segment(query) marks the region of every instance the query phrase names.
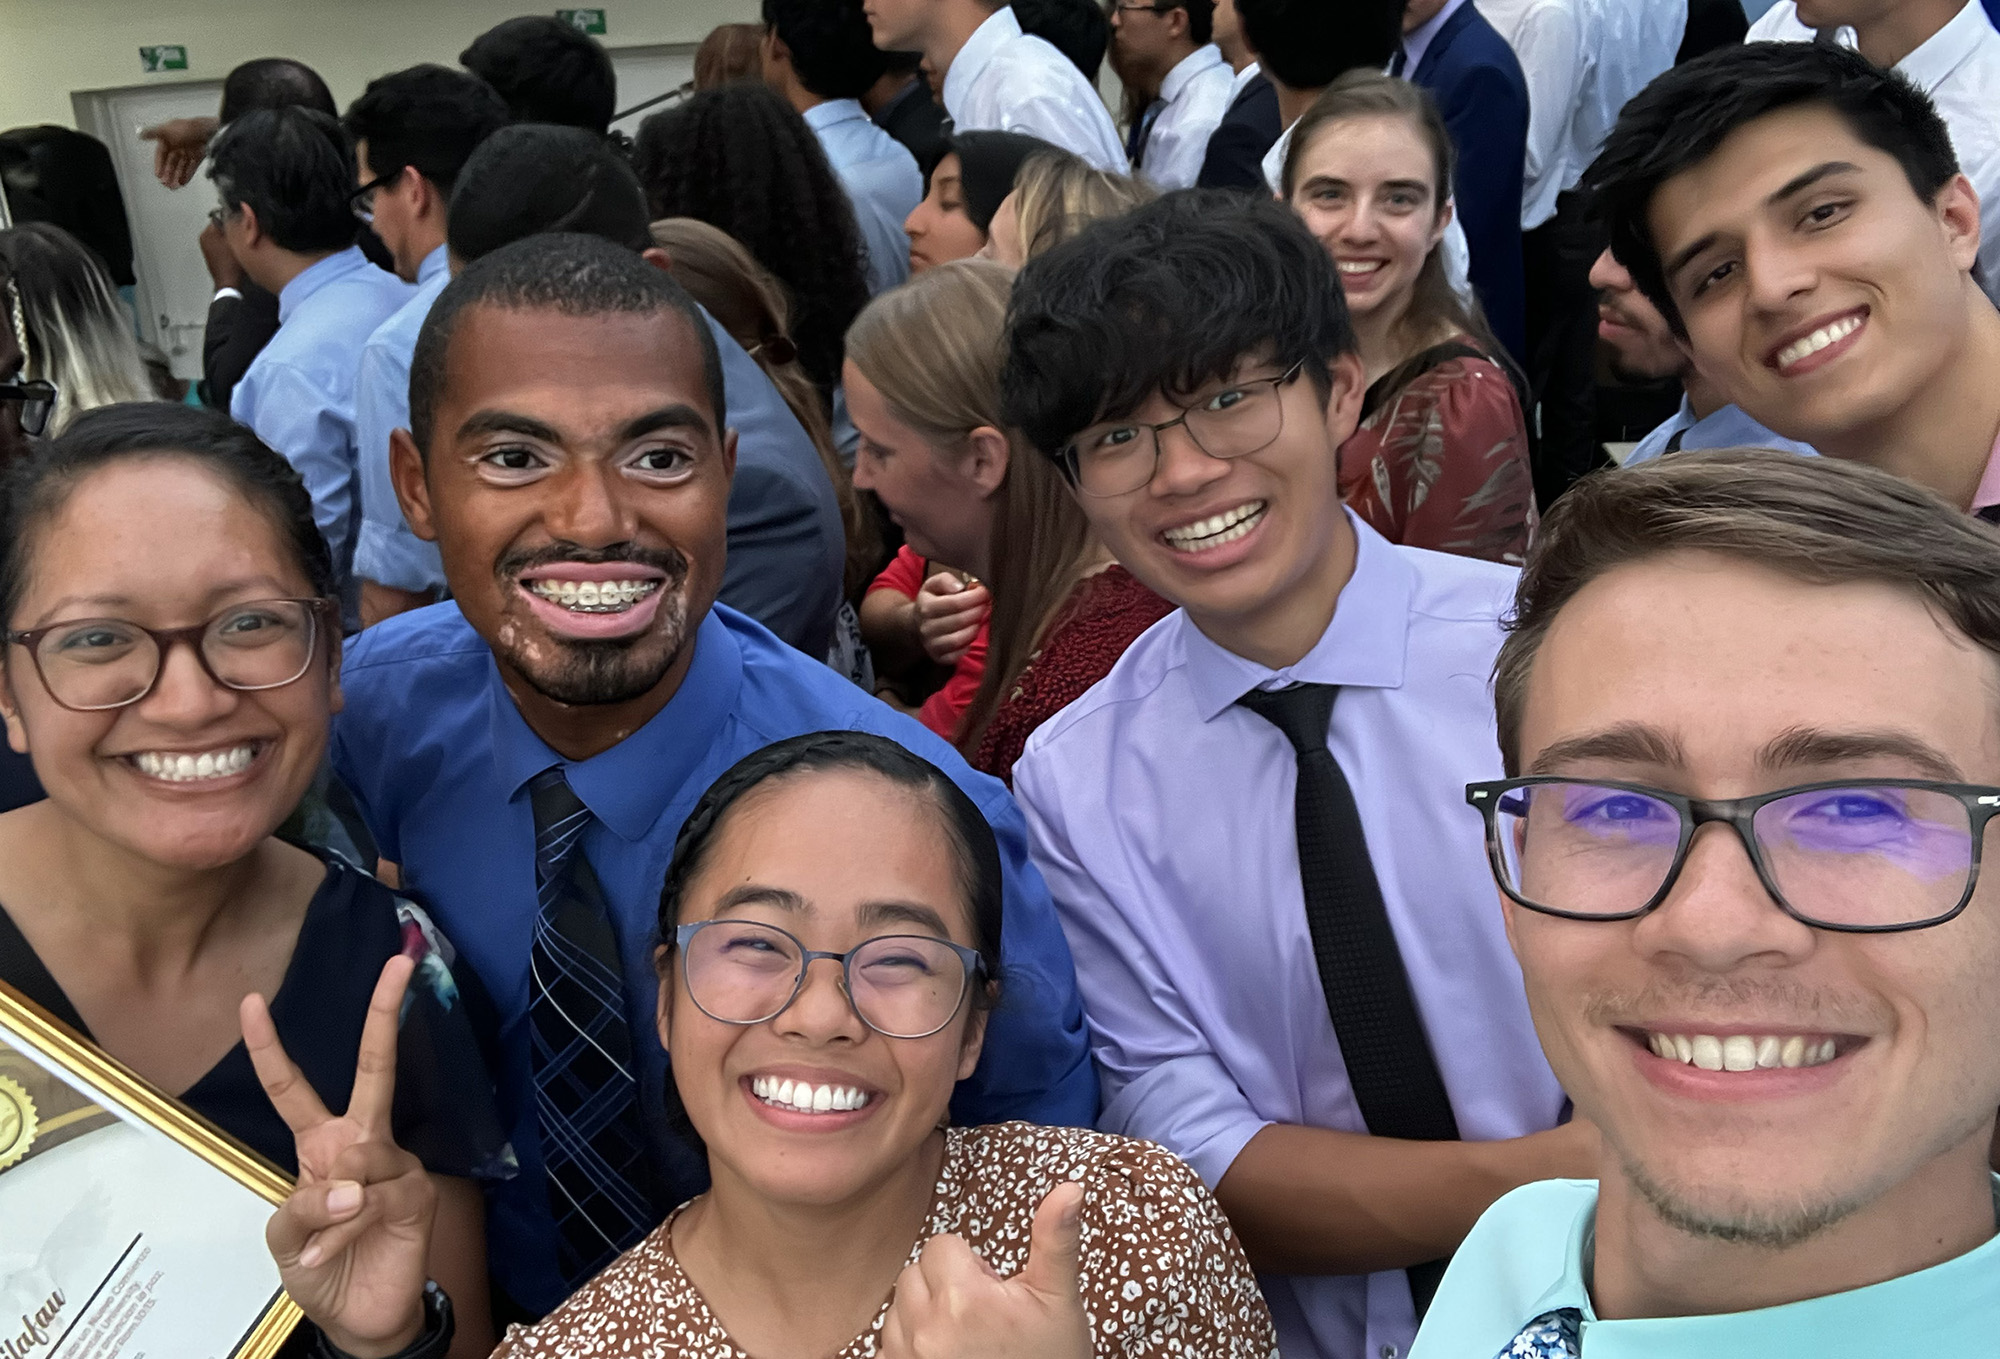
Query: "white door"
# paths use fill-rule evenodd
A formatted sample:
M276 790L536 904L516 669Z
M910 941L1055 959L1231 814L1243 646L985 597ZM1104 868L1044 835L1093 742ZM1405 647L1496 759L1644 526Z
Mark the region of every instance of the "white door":
M693 78L695 44L669 44L609 49L617 80L617 109L622 112L656 96L678 89ZM613 129L633 136L645 118L661 108L670 107L673 101L666 101L614 122Z
M163 188L153 174L153 144L139 140L138 129L178 116L214 116L220 104L221 82L207 81L75 93L72 97L78 128L100 139L109 148L124 201L134 247L137 302L142 334L166 353L175 376L192 379L201 377L203 328L214 289L196 242L209 211L218 204L213 185L201 174L179 191Z

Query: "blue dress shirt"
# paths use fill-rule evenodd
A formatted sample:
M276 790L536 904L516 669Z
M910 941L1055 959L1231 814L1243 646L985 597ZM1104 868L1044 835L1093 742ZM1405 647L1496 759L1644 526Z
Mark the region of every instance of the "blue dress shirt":
M1809 445L1784 438L1760 424L1734 404L1727 405L1704 417L1696 418L1685 395L1677 413L1651 431L1635 446L1621 466L1630 467L1656 459L1664 454L1676 433L1680 436L1679 451L1741 447L1767 448L1817 457L1816 450Z
M1365 1132L1325 1003L1305 913L1295 834L1296 757L1282 733L1235 702L1245 691L1299 681L1340 685L1327 742L1351 782L1388 913L1461 1134L1470 1141L1507 1138L1553 1127L1565 1102L1532 1029L1519 969L1507 944L1478 816L1462 800L1466 782L1502 777L1488 680L1518 573L1506 566L1392 545L1350 515L1359 541L1357 564L1326 634L1298 664L1276 672L1222 649L1177 611L1143 634L1101 682L1032 735L1013 775L1035 854L1071 944L1106 1102L1100 1128L1161 1143L1187 1160L1212 1188L1255 1134L1271 1122ZM1285 1359L1353 1359L1407 1350L1417 1323L1405 1275L1262 1277Z
M868 254L868 284L872 295L904 282L909 277L908 240L902 225L924 196L923 176L912 153L871 120L862 105L854 99L829 100L805 111L803 118L814 131L853 207Z
M333 726L332 759L386 858L402 865L404 885L450 935L493 996L502 1018L498 1086L522 1174L491 1192L488 1230L490 1258L498 1283L521 1305L543 1312L564 1297L536 1127L528 1031L530 937L537 912L528 781L556 764L598 820L585 832L584 850L606 896L624 964L627 1011L640 1061L640 1101L673 1202L705 1188L707 1167L664 1122L665 1054L656 1037L654 953L659 897L676 835L697 797L738 758L776 740L819 729L860 729L890 736L945 770L980 805L998 836L1006 877L1002 1002L991 1018L981 1063L955 1096L952 1116L963 1124L1020 1119L1085 1126L1097 1115L1097 1096L1068 949L1028 850L1021 816L1001 783L975 772L943 741L726 606L717 606L697 630L693 661L676 694L653 719L613 748L584 762L567 763L532 732L510 698L488 647L449 601L390 619L355 638L342 669L345 707Z
M1408 1359L1482 1359L1499 1354L1531 1319L1561 1307L1581 1312L1581 1359L1886 1359L1890 1356L1982 1357L2000 1351L2000 1236L1943 1264L1865 1287L1767 1308L1721 1314L1617 1320L1597 1319L1586 1283L1598 1193L1596 1181L1554 1180L1526 1185L1500 1198L1484 1213L1454 1257ZM1996 1212L2000 1212L2000 1180L1995 1181Z
M415 296L376 330L362 351L357 379L355 405L361 517L355 545L354 574L368 580L414 593L443 589L444 576L437 545L417 538L405 520L390 477L389 440L393 430L409 427L409 380L413 353L421 328L439 294L450 283L447 246L439 245L420 265Z
M337 572L345 580L350 572L358 497L355 392L361 352L376 329L411 298L412 286L369 262L358 247L350 247L309 265L279 292L280 328L236 385L231 398L231 417L248 427L299 471L312 497L315 519L331 550Z

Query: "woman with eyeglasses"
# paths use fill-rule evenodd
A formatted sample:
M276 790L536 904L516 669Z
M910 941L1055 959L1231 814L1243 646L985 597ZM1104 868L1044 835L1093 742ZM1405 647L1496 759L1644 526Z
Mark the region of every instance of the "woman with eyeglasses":
M338 692L339 625L331 562L298 474L247 430L216 413L162 404L123 404L91 410L7 469L0 487L0 615L5 628L0 707L11 747L30 756L48 798L0 816L0 980L279 1166L322 1176L321 1147L300 1142L260 1087L239 1028L239 1005L258 995L317 1098L335 1109L347 1106L368 1002L387 961L408 956L416 965L402 1024L402 1076L393 1134L429 1170L438 1210L426 1268L460 1303L462 1357L490 1349L480 1178L509 1174L511 1163L467 1005L450 971L451 950L420 911L350 864L279 837L318 770Z
M1002 891L999 851L979 811L940 771L889 740L856 731L796 736L744 757L704 794L681 829L661 897L657 1022L686 1126L705 1148L713 1184L536 1326L509 1331L500 1359L649 1355L662 1359L744 1359L744 1355L903 1359L942 1354L1030 1359L1173 1355L1273 1359L1272 1323L1241 1250L1208 1190L1187 1166L1157 1146L1091 1131L1009 1124L957 1129L948 1113L955 1086L977 1063L991 1007L1007 1002L998 968ZM315 1230L338 1242L319 1268L351 1270L349 1287L376 1300L397 1296L412 1354L423 1346L422 1281L407 1251L392 1265L390 1213L345 1232L304 1192L282 1209L273 1240L299 1240ZM296 1297L313 1289L294 1266L286 1275Z

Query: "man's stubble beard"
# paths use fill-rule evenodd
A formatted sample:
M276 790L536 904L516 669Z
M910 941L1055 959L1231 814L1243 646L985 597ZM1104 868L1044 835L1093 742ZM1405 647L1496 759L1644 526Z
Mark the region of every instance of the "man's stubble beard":
M692 640L685 580L660 605L656 626L636 638L599 641L549 640L547 651L534 645L512 647L509 664L532 689L550 701L569 706L598 706L624 703L643 697L658 686L675 665ZM649 644L662 647L657 664L641 664L638 652Z

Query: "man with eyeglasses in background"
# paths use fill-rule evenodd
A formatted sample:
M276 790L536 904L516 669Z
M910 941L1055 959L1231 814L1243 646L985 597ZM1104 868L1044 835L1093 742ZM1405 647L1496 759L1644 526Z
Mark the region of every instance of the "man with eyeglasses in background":
M1200 175L1209 140L1229 108L1234 92L1234 72L1212 40L1215 0L1117 0L1111 11L1112 49L1120 75L1136 88L1152 90L1155 96L1135 112L1127 147L1134 170L1161 191L1192 187Z
M1007 421L1061 468L1099 539L1141 582L1182 607L1133 644L1103 681L1034 734L1013 775L1034 851L1069 938L1106 1101L1101 1128L1160 1142L1188 1161L1215 1191L1258 1271L1287 1359L1400 1356L1446 1257L1485 1207L1513 1186L1595 1164L1595 1131L1581 1122L1558 1128L1565 1098L1538 1049L1461 786L1500 769L1485 685L1517 574L1509 567L1391 545L1346 511L1338 491L1337 448L1354 429L1366 384L1332 259L1282 204L1225 190L1189 190L1101 224L1030 262L1016 284L1002 391Z
M1927 490L1859 464L1758 450L1695 451L1576 486L1544 521L1495 670L1495 705L1508 778L1466 790L1484 814L1506 922L1544 1049L1581 1115L1602 1129L1600 1179L1532 1184L1495 1203L1460 1249L1420 1334L1412 1359L1754 1356L1767 1359L1989 1354L2000 1331L2000 1185L1990 1171L2000 1086L2000 876L1978 872L2000 793L2000 539Z
M358 600L350 577L359 498L354 394L361 352L373 332L411 298L413 287L369 262L357 245L353 154L339 122L318 111L293 107L249 112L226 127L211 146L209 175L221 196L218 225L231 252L250 278L279 298L279 330L244 373L231 398L230 415L294 464L313 498L315 519L328 542L343 590L343 611L349 631L359 627Z

